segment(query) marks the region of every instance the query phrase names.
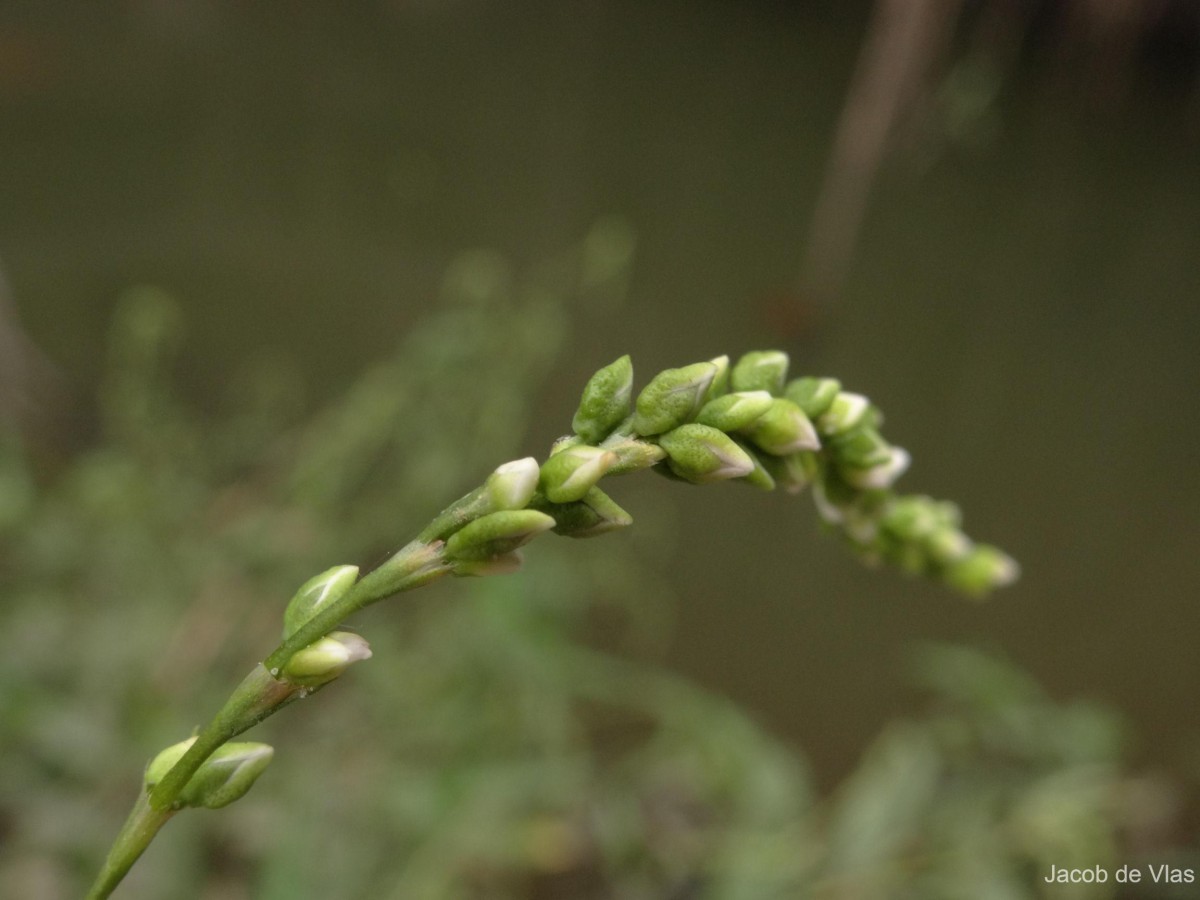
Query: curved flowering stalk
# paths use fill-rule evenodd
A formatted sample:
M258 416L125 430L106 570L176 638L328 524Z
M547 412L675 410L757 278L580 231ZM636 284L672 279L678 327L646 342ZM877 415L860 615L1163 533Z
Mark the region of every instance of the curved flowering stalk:
M659 373L634 397L632 363L627 355L600 370L588 381L572 423L573 434L557 441L543 464L530 457L502 464L481 485L442 511L415 539L364 578L354 566L336 566L303 584L284 612L283 642L245 678L211 723L191 739L165 749L148 765L139 797L88 897L107 898L169 817L185 807L218 808L242 797L270 762L273 752L266 744L230 742L235 737L283 707L324 687L354 663L372 655L365 639L337 627L357 610L394 594L420 587L445 575L478 576L513 572L522 565L521 547L546 531L582 539L629 526L633 519L597 485L604 477L650 468L671 478L697 484L731 480L797 494L811 485L819 517L866 560L883 560L941 581L967 595L980 596L1017 578L1018 565L998 548L975 543L961 531L957 506L921 495L898 495L891 486L910 464L907 452L887 442L879 431L883 415L862 395L843 391L835 378L788 378L788 356L780 351L747 352L732 367L727 356Z

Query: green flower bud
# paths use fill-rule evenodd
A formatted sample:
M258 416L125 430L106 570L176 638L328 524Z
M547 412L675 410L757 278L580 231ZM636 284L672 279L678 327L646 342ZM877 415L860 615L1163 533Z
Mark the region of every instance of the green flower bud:
M609 434L631 412L631 395L633 376L633 369L630 357L625 355L594 374L585 387L571 427L587 443L597 443Z
M798 451L819 449L821 445L815 429L807 417L796 405L785 399L774 399L764 413L741 431L757 446L766 452L778 456L787 455Z
M197 737L192 737L170 746L159 752L148 765L143 778L143 783L147 792L151 791L179 761L195 741Z
M182 806L215 809L223 807L243 797L272 760L274 751L270 745L253 742L226 743L219 748L201 765L180 794L179 801Z
M754 465L753 470L739 480L763 490L768 491L774 490L776 483L770 472L764 465L760 454L744 442L734 438L735 444L744 451Z
M359 568L355 566L336 566L316 576L304 583L289 603L284 614L284 638L289 637L321 610L344 596L353 586L358 576Z
M523 557L520 550L513 550L507 553L481 560L465 560L454 563L453 574L457 576L472 576L477 577L510 574L519 570L523 564Z
M904 542L915 542L924 540L940 526L940 519L935 507L935 501L923 495L910 495L894 499L883 516L881 523L886 530Z
M826 443L832 454L839 464L856 468L870 468L888 462L891 457L891 447L875 428L859 426L848 432L829 438Z
M295 653L282 668L280 678L293 684L309 688L321 686L337 678L354 662L368 659L372 656L368 643L359 635L349 632L335 631Z
M833 436L846 433L864 422L870 405L868 399L860 394L845 392L839 392L826 411L818 417L816 424L822 434Z
M564 504L548 504L542 507L557 522L552 531L560 535L576 538L594 537L632 525L632 517L605 493L598 488L593 488L580 500Z
M880 534L877 545L883 558L892 564L911 574L918 575L928 572L929 560L923 546L918 543L903 540L885 531Z
M608 471L608 475L618 475L651 467L665 458L665 452L656 444L623 436L615 440L615 434L603 443L602 448L611 452L616 456L616 461Z
M726 394L705 404L700 410L696 418L697 422L728 432L744 428L765 413L772 403L772 397L768 391L751 391Z
M742 477L750 474L755 468L753 460L726 434L710 426L698 424L687 424L676 428L660 437L660 444L667 453L669 469L677 476L693 483L704 483Z
M728 355L721 355L709 361L716 367L716 372L710 385L704 396L704 402L709 402L729 392L730 384L730 361Z
M555 523L553 518L535 510L526 509L495 512L481 517L469 523L449 537L445 545L445 558L454 561L465 561L484 560L505 554L523 545L541 533L553 527Z
M1013 583L1019 576L1019 566L1012 558L998 549L989 545L975 545L967 555L950 565L946 570L943 577L950 586L957 589L970 596L979 597L994 589Z
M718 367L712 361L662 371L642 390L637 399L633 427L636 433L645 436L657 435L690 421L702 405L705 397L715 378Z
M829 378L805 377L788 382L783 395L801 408L810 419L815 419L826 411L841 390L841 384L837 379Z
M783 389L789 363L788 355L781 351L753 351L743 355L732 369L731 376L731 386L734 391L743 392L765 390L777 397Z
M933 561L942 566L948 566L963 559L972 551L973 545L969 538L960 530L953 526L938 526L929 534L925 537L922 543L929 556Z
M817 464L816 454L810 451L803 451L780 457L767 454L758 459L773 479L788 493L793 494L801 492L815 477Z
M887 461L867 468L842 466L839 471L849 484L862 490L880 490L889 488L908 468L911 462L910 454L901 447L891 447Z
M540 474L539 464L532 456L508 462L497 467L487 480L485 485L492 509L497 511L522 509L528 504L537 487Z
M558 454L550 457L541 467L540 488L551 502L565 503L581 499L617 461L617 456L613 452L589 445L581 445L569 448Z

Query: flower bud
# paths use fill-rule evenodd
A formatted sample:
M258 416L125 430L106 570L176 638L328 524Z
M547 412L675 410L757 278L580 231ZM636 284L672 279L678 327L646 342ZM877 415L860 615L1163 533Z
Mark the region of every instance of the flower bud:
M747 475L743 476L740 480L762 490L769 491L774 490L776 483L771 473L764 465L763 460L758 452L744 442L734 438L736 445L745 452L748 458L752 461L754 468Z
M630 357L625 355L594 374L585 387L571 427L587 443L597 443L609 434L631 412L631 397L633 369Z
M464 560L454 563L452 574L459 576L472 576L477 577L510 574L519 570L523 564L523 557L520 550L512 550L507 553L481 560Z
M744 354L732 369L730 381L732 390L742 392L764 390L775 396L779 395L783 388L789 363L788 355L781 351L755 351Z
M810 419L815 419L827 410L842 388L838 379L828 378L804 377L790 381L784 389L784 396L801 408Z
M936 502L924 495L910 495L894 499L883 516L881 523L886 530L904 542L916 542L925 540L941 523L935 508Z
M791 494L799 493L812 481L816 473L816 454L810 451L803 451L780 457L768 454L758 459L778 485Z
M484 560L505 554L523 545L538 535L554 526L553 518L535 510L525 509L491 513L469 523L448 538L445 545L445 557L451 561Z
M148 765L144 774L143 783L147 792L151 791L179 761L195 741L195 736L172 745L159 752Z
M305 624L322 609L344 596L353 586L358 576L359 568L355 566L336 566L316 576L304 583L289 603L284 614L284 638L289 637Z
M888 462L891 457L891 447L875 428L859 426L848 432L829 438L826 443L834 457L840 465L866 469Z
M754 470L754 462L728 435L709 426L698 424L687 424L676 428L660 437L660 444L667 453L669 469L676 475L692 483L704 483L746 476Z
M969 538L960 530L953 526L939 526L924 538L922 544L933 561L942 566L948 566L964 558L971 552L973 545Z
M821 444L813 425L801 410L796 405L785 399L774 399L764 413L741 431L758 447L771 455L781 456L803 450L815 450L820 448Z
M691 420L702 405L707 392L714 381L718 368L714 362L704 362L661 372L642 390L637 399L633 428L638 435L648 436L661 434Z
M656 444L627 437L616 440L610 437L601 447L611 452L616 456L616 461L608 471L608 475L617 475L648 468L661 461L667 454Z
M906 471L911 463L911 455L901 447L891 447L886 461L868 468L862 468L851 466L844 466L839 469L842 476L849 484L862 490L878 490L890 488L897 478Z
M497 467L487 480L485 485L492 509L496 511L522 509L528 504L537 487L540 474L539 464L532 456L508 462Z
M737 430L747 426L766 412L771 405L773 397L766 391L751 391L726 394L705 404L697 414L696 421L725 432Z
M268 744L252 742L226 743L216 750L199 768L189 781L179 796L179 801L182 806L218 809L242 798L273 759L273 748Z
M617 456L610 451L587 445L579 445L565 450L549 458L541 467L540 487L551 502L565 503L581 499L617 461Z
M703 398L704 402L709 402L729 392L730 386L730 361L728 355L721 355L709 361L716 367L716 372L710 385Z
M819 416L816 424L821 433L830 436L843 434L863 423L870 405L867 398L859 394L841 391L834 399L826 411Z
M943 576L947 584L971 596L979 597L994 589L1013 583L1019 576L1019 566L1012 558L992 545L975 545L968 554L948 567Z
M556 523L553 531L559 535L577 538L591 537L621 529L632 524L632 517L605 493L598 488L593 488L581 499L567 504L549 504L542 508L553 517Z
M326 684L339 676L354 662L369 659L372 655L367 641L360 636L350 632L335 631L293 654L281 670L280 679L303 687L316 687Z

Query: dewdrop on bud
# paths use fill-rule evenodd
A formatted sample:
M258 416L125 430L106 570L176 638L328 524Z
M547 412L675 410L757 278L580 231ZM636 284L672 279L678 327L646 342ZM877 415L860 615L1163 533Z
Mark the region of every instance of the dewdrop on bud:
M993 546L980 544L973 547L968 554L948 567L943 576L946 583L970 596L980 597L996 588L1006 586L1016 581L1019 576L1019 566L1012 558Z
M753 460L728 435L709 426L698 424L689 424L678 427L660 437L660 444L667 453L669 469L682 479L698 484L743 477L751 473L755 467Z
M647 436L661 434L691 420L702 405L717 373L717 364L710 362L703 362L675 369L667 369L655 376L637 397L633 428L637 434Z
M371 658L371 652L367 641L357 634L337 631L325 636L292 655L281 671L280 678L296 685L312 688L326 684L341 675L352 663Z
M553 518L543 513L530 509L493 512L469 523L448 538L445 545L445 557L452 562L485 560L505 554L520 547L541 533L553 527L555 523Z
M587 445L579 445L565 450L549 458L541 467L540 486L547 498L553 503L566 503L582 498L617 461L617 456L610 451Z
M316 615L319 611L335 602L347 593L357 580L359 568L355 566L336 566L316 576L303 584L289 603L284 614L284 638L289 637Z
M572 426L575 433L588 443L597 443L613 431L616 426L630 414L633 371L631 358L626 355L595 373L585 386L578 409L574 416Z
M812 424L799 407L785 399L774 399L764 413L757 419L741 430L756 446L773 455L782 456L803 450L815 450L820 448L821 443Z
M223 807L239 799L246 794L272 760L274 751L270 745L254 742L226 743L216 750L197 770L179 796L179 801L182 806L216 809Z
M847 392L839 392L826 411L818 417L816 424L821 433L832 436L846 433L863 422L868 413L869 401L864 395Z
M147 792L151 791L179 761L195 741L197 737L192 737L172 745L159 752L148 765L144 774L143 783Z
M750 391L726 394L705 404L697 414L696 422L727 432L744 428L765 413L771 405L773 397L766 391Z
M888 459L884 462L868 468L844 467L840 469L841 476L850 484L862 490L879 490L888 488L907 470L911 463L911 455L901 447L891 447Z
M743 355L732 369L730 380L733 391L753 391L764 390L776 396L780 394L783 388L789 364L788 355L781 351L753 351Z
M521 459L507 462L497 467L487 480L485 486L492 510L514 510L524 508L529 502L537 488L540 472L538 461L531 456Z
M784 396L801 408L810 419L815 419L827 410L841 390L841 382L832 378L804 377L789 382L784 389Z

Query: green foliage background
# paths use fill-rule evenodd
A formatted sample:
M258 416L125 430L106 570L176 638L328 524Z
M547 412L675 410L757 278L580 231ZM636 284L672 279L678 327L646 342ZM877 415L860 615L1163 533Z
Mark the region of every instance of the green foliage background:
M1008 664L963 648L933 647L920 654L919 678L932 698L924 710L885 729L838 791L819 796L802 760L737 707L661 667L652 652L669 624L672 594L648 560L661 535L633 534L596 542L541 541L519 575L442 585L369 611L358 620L376 655L340 683L253 732L277 746L276 762L248 797L222 813L188 812L171 822L123 887L125 895L168 898L523 898L1062 897L1098 894L1049 891L1037 879L1050 865L1107 865L1116 858L1116 824L1129 813L1113 716L1086 704L1058 704ZM0 466L3 584L0 714L0 895L56 899L82 893L137 788L142 762L198 725L277 638L283 602L308 575L337 563L373 564L409 538L432 514L502 460L523 454L532 398L566 344L568 299L610 303L625 289L631 257L629 234L610 220L562 256L521 275L492 253L464 254L448 270L441 295L388 357L322 409L306 404L302 370L280 361L230 374L223 409L202 415L179 399L172 372L185 329L175 300L153 287L128 291L112 322L95 445L59 465L45 461L8 433ZM637 515L637 486L622 502Z

